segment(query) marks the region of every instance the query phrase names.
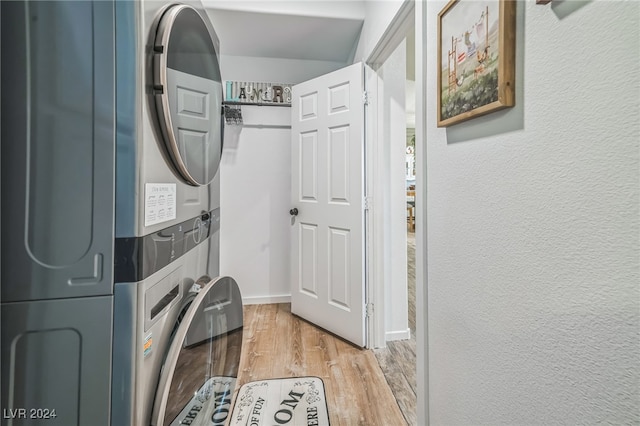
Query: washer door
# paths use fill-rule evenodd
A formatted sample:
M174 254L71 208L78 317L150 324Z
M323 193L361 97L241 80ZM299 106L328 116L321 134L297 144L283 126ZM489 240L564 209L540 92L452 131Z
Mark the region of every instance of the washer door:
M174 5L167 9L160 20L155 38L153 60L154 84L153 88L158 119L163 137L169 154L178 172L187 183L194 185L206 185L213 179L218 169L222 146L222 85L218 57L216 37L210 31L204 19L193 7L186 5Z
M224 425L230 414L231 404L240 362L243 331L243 323L241 295L235 280L229 277L221 277L211 281L200 290L182 319L171 344L164 363L155 399L151 425Z

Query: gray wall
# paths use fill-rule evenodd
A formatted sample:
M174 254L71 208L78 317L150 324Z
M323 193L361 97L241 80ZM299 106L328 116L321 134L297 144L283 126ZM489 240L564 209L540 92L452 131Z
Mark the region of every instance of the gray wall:
M594 424L600 422L627 424L640 422L639 368L640 362L639 218L640 64L640 3L633 1L599 2L555 2L544 7L530 1L518 2L517 107L445 129L436 128L436 97L426 96L428 293L429 415L431 424ZM426 2L427 44L426 94L436 94L437 15L447 2Z

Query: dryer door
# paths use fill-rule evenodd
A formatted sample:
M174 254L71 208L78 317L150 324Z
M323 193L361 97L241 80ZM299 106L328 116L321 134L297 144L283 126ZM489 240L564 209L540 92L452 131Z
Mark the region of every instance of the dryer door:
M243 323L241 294L235 281L229 277L221 277L211 281L201 289L182 319L171 344L164 363L155 399L151 425L224 425L231 409L231 402L238 372L242 345Z
M187 5L174 5L167 9L160 20L155 38L153 60L154 84L153 90L160 129L169 154L177 171L186 182L193 185L206 185L214 178L219 166L222 144L222 85L218 57L218 46L217 39L205 17L192 7Z

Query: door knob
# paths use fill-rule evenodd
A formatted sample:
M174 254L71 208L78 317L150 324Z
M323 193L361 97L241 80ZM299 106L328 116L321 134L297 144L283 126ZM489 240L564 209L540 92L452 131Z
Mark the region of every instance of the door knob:
M289 213L293 216L297 216L298 214L298 209L296 208L292 208L294 209L291 209Z

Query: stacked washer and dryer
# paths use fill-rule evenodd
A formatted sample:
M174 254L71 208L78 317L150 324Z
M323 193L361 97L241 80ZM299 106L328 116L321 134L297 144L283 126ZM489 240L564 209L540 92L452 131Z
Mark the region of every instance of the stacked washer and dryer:
M208 18L199 3L145 2L116 2L116 69L117 123L115 258L113 424L188 424L207 417L222 425L228 412L240 355L242 318L240 295L232 279L224 278L212 286L205 287L219 272L220 177L218 172L222 148L222 85L219 66L219 42ZM188 333L177 326L183 326L190 309L195 322ZM211 292L203 305L196 296L210 288ZM168 347L173 339L179 349ZM216 401L209 407L202 407L208 401ZM196 346L203 341L208 343L201 348ZM201 312L194 314L196 305Z
M2 424L23 424L20 408L55 410L55 415L42 420L48 425L95 424L115 425L224 424L229 413L242 344L242 307L239 289L233 278L219 276L220 183L219 166L222 148L222 88L219 64L219 41L202 6L198 1L172 2L164 1L62 2L2 2L2 340L2 408L12 415L2 418Z

